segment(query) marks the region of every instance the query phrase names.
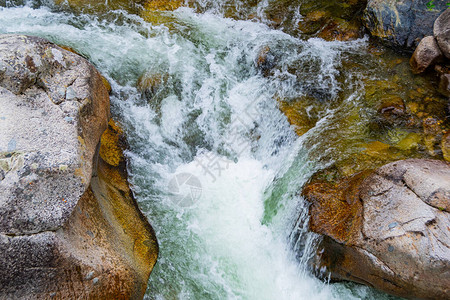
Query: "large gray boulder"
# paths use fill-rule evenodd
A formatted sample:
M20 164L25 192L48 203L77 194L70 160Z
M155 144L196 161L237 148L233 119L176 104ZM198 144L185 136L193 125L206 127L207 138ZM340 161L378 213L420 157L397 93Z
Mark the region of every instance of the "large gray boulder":
M138 210L127 183L123 163L121 169L109 165L98 157L101 136L108 127L109 113L109 95L99 72L83 58L59 47L41 38L15 35L0 35L0 289L0 299L94 299L143 298L150 272L156 260L157 246L153 231L145 218Z
M9 235L22 235L55 230L65 223L79 199L88 187L92 175L94 155L102 133L107 127L109 116L109 96L98 73L87 61L40 38L8 35L3 35L0 39L0 117L0 163L3 178L0 182L0 232Z
M363 179L359 177L332 187L335 191L330 192L330 187L325 184L309 186L305 194L312 203L311 221L315 232L322 234L324 238L317 257L317 265L326 268L333 279L350 280L369 285L392 294L409 298L434 299L450 299L450 164L443 161L411 159L385 165ZM330 210L334 211L331 217L334 223L331 227L325 222Z
M450 58L450 9L448 9L442 13L436 20L434 24L433 32L439 45L439 46L444 54L447 58Z
M434 8L429 6L430 0L368 0L367 6L363 18L364 24L371 34L392 47L404 50L413 50L418 44L423 37L433 35L433 25L435 21L442 12L447 9L446 1L433 1Z

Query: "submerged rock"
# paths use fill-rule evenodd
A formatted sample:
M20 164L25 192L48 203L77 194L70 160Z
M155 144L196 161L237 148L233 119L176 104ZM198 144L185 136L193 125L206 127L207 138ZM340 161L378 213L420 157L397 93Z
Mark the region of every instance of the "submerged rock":
M107 127L109 116L109 96L101 76L96 69L80 56L65 50L41 38L15 35L1 35L0 43L0 151L0 298L38 299L43 298L142 298L146 288L148 277L157 257L157 245L152 228L139 211L128 187L123 159L110 159L111 149L118 150L110 145L103 152L106 162L98 157L100 138ZM119 139L107 138L108 142Z
M450 298L450 237L448 229L450 225L450 165L442 161L419 159L409 159L388 164L371 173L360 174L334 185L323 183L313 183L306 187L303 193L311 203L310 218L311 230L324 236L316 258L316 266L320 268L325 267L332 279L353 281L369 285L392 294L409 298L446 299Z
M433 25L435 21L442 12L447 9L445 1L437 1L421 0L417 1L407 0L369 0L364 15L364 22L366 27L372 35L378 38L385 43L395 48L405 49L410 50L414 49L422 38L433 34Z

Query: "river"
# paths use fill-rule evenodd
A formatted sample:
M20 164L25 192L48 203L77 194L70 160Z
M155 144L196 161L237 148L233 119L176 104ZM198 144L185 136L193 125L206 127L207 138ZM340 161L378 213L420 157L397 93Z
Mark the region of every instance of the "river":
M112 85L111 99L113 116L126 131L130 147L126 154L129 161L130 180L138 203L154 228L160 245L160 256L150 279L146 299L389 299L393 298L370 288L350 283L325 283L312 276L307 261L317 246L318 236L307 232L307 205L299 194L302 187L315 172L333 164L341 144L365 136L365 109L362 77L370 76L370 67L348 71L342 69L343 61L362 60L370 45L365 38L348 42L328 42L317 38L301 39L271 28L261 22L225 18L220 12L220 0L213 8L200 13L188 7L158 15L160 21L154 22L129 10L111 9L95 14L58 8L50 1L0 1L0 32L42 36L60 45L69 46L92 62ZM304 110L314 116L314 124L299 138L278 106L278 101L309 94L321 99L318 103L307 103ZM259 64L265 49L270 49L268 66ZM269 75L264 75L264 68L273 68Z

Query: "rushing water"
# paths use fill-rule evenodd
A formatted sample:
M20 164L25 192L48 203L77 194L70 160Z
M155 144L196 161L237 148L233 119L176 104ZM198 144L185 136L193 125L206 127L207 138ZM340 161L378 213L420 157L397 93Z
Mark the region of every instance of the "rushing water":
M119 10L96 15L76 13L35 2L24 5L8 1L0 11L0 32L39 35L59 44L69 46L90 60L112 84L112 108L114 116L126 130L130 146L127 156L129 160L131 180L137 200L156 232L160 245L160 257L149 281L148 299L384 299L389 297L369 288L351 284L325 284L308 273L307 260L317 241L315 236L304 231L306 207L298 192L314 172L332 163L338 150L339 138L352 131L352 139L364 134L364 122L338 122L362 113L360 73L341 73L342 59L355 59L368 47L366 39L349 42L326 42L320 39L300 40L258 22L232 20L207 11L199 14L188 8L181 8L164 16L168 22L157 25L149 23L139 16ZM317 123L299 139L278 107L276 99L294 98L307 93L320 96L320 109L315 112ZM266 46L271 49L273 71L266 77L258 64L259 55ZM145 90L136 88L139 81Z

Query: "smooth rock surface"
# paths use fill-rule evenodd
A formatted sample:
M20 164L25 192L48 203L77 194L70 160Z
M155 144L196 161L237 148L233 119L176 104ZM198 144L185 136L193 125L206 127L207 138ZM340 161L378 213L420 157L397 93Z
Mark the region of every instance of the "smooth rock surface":
M440 48L444 55L448 58L450 58L450 9L447 9L437 18L434 24L433 31L435 37Z
M312 230L324 236L315 264L319 268L325 267L333 279L353 281L369 285L392 294L409 298L436 299L450 299L450 165L442 161L419 159L409 159L388 164L376 170L362 180L360 175L340 184L336 195L328 184L314 184L306 188L304 194L317 209L316 201L321 201L322 210L310 211ZM337 196L332 201L342 203L332 205L334 211L343 211L338 205L351 206L352 210L346 209L347 213L333 214L335 226L329 226L326 218L329 214L325 199L333 199L327 196L333 193Z
M363 18L364 24L371 34L390 46L404 50L413 50L422 38L433 34L433 26L435 21L442 12L447 9L445 1L434 1L434 7L430 10L427 6L430 0L420 0L416 1L410 0L369 0Z
M411 70L412 68L413 73L418 74L424 72L426 69L435 64L443 57L442 53L434 37L432 36L427 36L422 39L417 47L414 52L410 60Z
M83 58L40 38L15 35L0 35L0 170L0 299L141 299L145 292L150 273L156 261L158 247L153 230L139 210L128 185L120 140L108 125L109 115L109 96L100 73ZM110 142L103 152L105 157L115 158L113 166L99 157L101 138L107 128Z

